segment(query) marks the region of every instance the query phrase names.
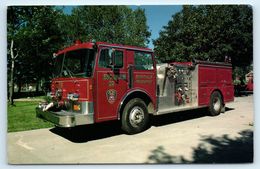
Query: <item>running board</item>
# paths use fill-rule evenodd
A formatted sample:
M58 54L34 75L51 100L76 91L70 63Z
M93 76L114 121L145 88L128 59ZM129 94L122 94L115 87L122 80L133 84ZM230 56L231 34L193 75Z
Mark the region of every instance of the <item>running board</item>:
M193 106L195 107L188 106L184 106L182 107L168 108L160 109L156 112L155 113L154 115L160 115L165 114L178 112L182 111L191 110L202 108L209 107L207 106Z

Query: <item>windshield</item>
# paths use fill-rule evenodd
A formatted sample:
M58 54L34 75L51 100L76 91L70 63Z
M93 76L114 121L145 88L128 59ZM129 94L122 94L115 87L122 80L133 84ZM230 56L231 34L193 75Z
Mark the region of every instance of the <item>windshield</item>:
M71 51L64 54L58 55L55 62L55 76L58 77L89 77L92 75L94 64L94 50L90 49L78 49L80 50Z

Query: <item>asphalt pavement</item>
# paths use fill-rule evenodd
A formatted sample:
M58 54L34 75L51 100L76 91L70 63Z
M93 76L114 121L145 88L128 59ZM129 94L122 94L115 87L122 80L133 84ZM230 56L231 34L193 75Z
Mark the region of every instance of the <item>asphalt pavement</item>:
M236 97L235 101L226 105L226 112L215 117L207 116L204 109L188 111L154 117L152 120L152 126L147 130L139 134L133 135L126 135L120 129L120 124L116 121L78 127L69 130L65 129L53 128L7 133L7 142L8 164L106 164L165 163L249 163L253 161L253 141L254 119L254 110L253 95L250 96Z

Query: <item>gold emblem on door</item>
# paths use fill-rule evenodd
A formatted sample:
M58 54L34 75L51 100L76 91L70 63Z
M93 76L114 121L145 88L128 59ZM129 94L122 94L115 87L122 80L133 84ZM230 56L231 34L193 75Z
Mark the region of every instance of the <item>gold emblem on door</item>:
M106 95L107 99L110 104L113 104L116 100L117 94L116 90L112 89L108 89L110 90L107 90Z

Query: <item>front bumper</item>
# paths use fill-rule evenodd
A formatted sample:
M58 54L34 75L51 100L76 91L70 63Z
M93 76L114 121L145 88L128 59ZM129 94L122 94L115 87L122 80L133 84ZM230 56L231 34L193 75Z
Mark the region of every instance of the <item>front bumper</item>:
M71 112L65 111L64 110L56 112L48 111L42 111L44 110L40 107L37 107L36 110L36 115L37 117L50 122L60 127L72 127L80 125L93 124L94 122L94 118L93 113L89 114L84 114Z

